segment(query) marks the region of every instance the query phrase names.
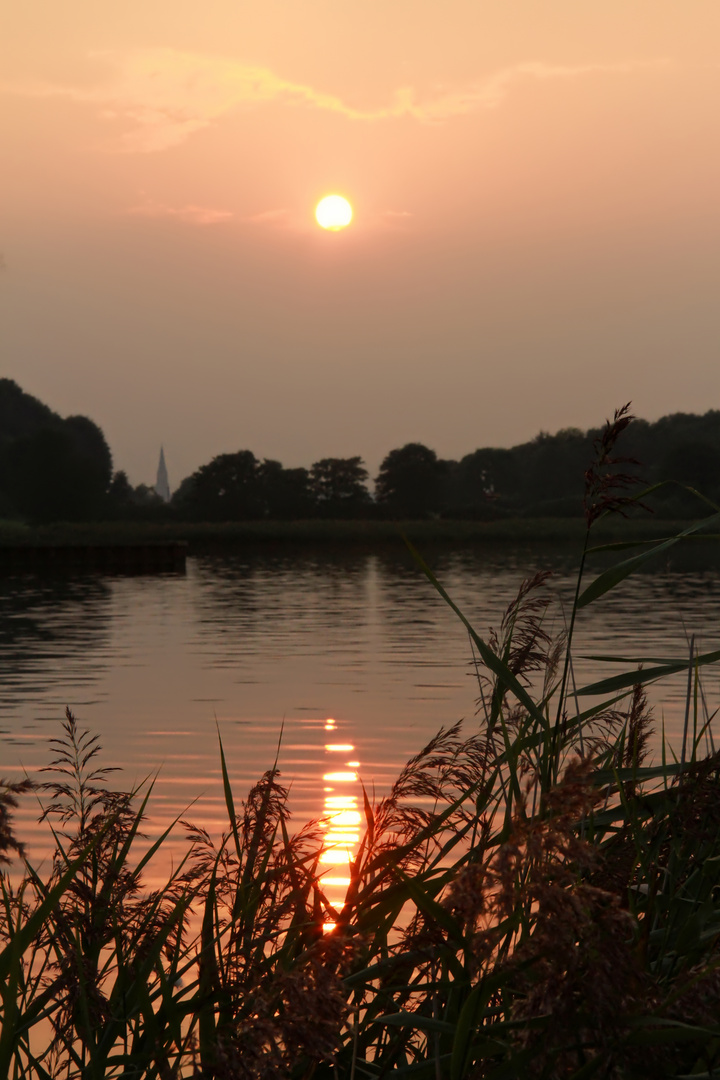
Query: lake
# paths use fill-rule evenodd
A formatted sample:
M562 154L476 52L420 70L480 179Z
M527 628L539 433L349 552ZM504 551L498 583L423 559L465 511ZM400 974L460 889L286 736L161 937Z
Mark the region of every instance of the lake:
M218 833L225 825L217 736L220 730L237 801L278 757L282 777L291 787L290 804L297 823L331 812L336 815L336 843L351 843L358 826L359 780L377 797L384 795L402 764L440 728L464 718L468 732L477 724L477 687L467 633L400 545L380 552L315 550L210 551L189 557L186 575L46 578L28 575L0 578L0 776L33 775L50 760L48 739L58 735L66 704L101 739L103 764L121 767L111 783L126 788L154 775L150 832L180 815ZM580 615L574 652L579 683L624 669L581 660L582 654L670 657L687 655L687 636L694 633L702 650L720 647L718 568L713 566L662 567L629 580ZM574 557L542 549L504 547L428 551L433 568L482 636L497 625L523 578L540 567L554 570L549 587L566 606L574 590ZM683 722L686 676L676 676L650 696L669 736L677 746ZM36 825L38 805L26 797L16 820L34 861L47 851L47 832ZM712 671L704 679L710 709L718 703L718 676ZM552 626L560 630L563 618L558 604Z

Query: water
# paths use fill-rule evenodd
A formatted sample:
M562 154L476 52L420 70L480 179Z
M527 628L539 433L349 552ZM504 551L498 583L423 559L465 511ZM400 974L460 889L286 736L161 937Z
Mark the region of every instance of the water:
M291 806L297 823L334 812L334 843L351 843L358 827L359 780L378 797L386 792L397 771L440 727L464 718L469 731L476 725L477 690L466 631L405 553L333 555L326 551L282 554L255 552L191 556L186 576L41 578L28 575L0 579L0 775L14 778L35 772L49 761L48 739L58 735L66 704L100 738L103 763L122 768L112 782L125 788L152 776L151 833L180 815L219 833L226 824L217 739L220 730L236 797L240 798L278 756L283 780L291 785ZM695 634L704 651L720 647L720 575L712 566L685 570L662 568L630 580L593 606L580 618L575 652L671 657L687 655L687 634ZM552 588L567 606L574 584L572 559L546 552L506 549L433 552L430 560L439 577L482 635L499 622L524 575L542 566L554 568ZM676 745L682 730L686 676L676 676L650 696ZM47 851L47 833L36 825L38 805L26 797L16 820L34 860ZM577 659L576 674L580 683L620 670ZM704 680L711 710L720 699L717 675L710 673ZM563 625L559 607L553 626Z

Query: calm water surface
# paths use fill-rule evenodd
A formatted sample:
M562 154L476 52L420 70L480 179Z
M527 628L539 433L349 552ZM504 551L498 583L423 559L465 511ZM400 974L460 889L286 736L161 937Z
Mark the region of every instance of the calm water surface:
M357 825L358 777L379 796L386 792L399 767L441 727L464 717L469 732L476 724L476 687L467 635L458 620L404 555L350 554L336 558L326 552L296 554L210 554L189 558L187 576L81 577L60 581L24 575L0 580L0 776L32 774L49 760L48 738L58 735L65 706L69 704L82 723L100 736L104 763L123 768L113 782L125 787L157 773L151 806L153 829L180 814L219 832L224 824L216 724L221 732L235 791L240 797L274 760L283 726L278 765L291 787L291 806L297 822L334 812L337 843L351 840ZM720 579L716 568L676 571L661 568L630 581L582 614L575 652L675 657L687 654L687 634L696 634L703 649L720 648ZM522 578L540 566L553 566L552 589L567 603L574 586L572 561L532 550L442 552L431 558L434 569L481 634L498 625ZM655 695L656 713L676 741L682 726L685 679L677 676ZM41 858L47 842L34 823L38 808L26 799L18 818L33 857ZM577 659L575 672L581 682L620 670ZM717 676L705 679L710 709L720 700ZM554 626L563 625L559 605Z

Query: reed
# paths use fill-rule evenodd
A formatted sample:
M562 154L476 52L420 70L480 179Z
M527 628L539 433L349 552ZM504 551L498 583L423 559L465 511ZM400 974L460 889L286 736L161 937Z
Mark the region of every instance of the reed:
M701 680L702 668L720 659L720 652L699 654L693 644L674 660L626 660L626 670L583 687L573 682L573 629L584 611L652 557L700 529L699 524L649 547L645 542L587 582L587 566L598 548L592 545L598 520L637 503L614 447L630 416L621 409L598 441L596 457L586 477L586 531L573 609L562 637L551 636L547 574L525 581L497 631L482 639L421 560L417 564L466 626L478 665L479 724L469 735L458 725L442 731L404 768L388 795L374 806L365 796L365 824L343 910L335 911L324 894L319 868L321 828L291 829L287 790L273 767L237 806L221 744L219 749L229 827L219 839L185 821L186 858L160 889L145 889L142 872L162 848L167 832L138 858L134 856L150 792L112 792L95 742L68 713L45 781L46 817L55 832L53 871L42 879L25 860L15 877L2 873L0 897L0 1076L16 1078L244 1078L462 1078L720 1077L720 764ZM682 746L649 759L654 722L644 688L677 672L687 672L687 719ZM0 787L0 858L24 859L11 827L12 806L24 789ZM704 528L720 520L717 506Z

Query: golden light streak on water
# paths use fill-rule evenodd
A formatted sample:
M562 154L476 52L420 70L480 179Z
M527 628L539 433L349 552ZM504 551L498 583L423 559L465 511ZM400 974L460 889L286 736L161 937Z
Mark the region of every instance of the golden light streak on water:
M342 908L351 879L347 872L349 864L354 861L360 837L359 829L362 819L358 807L358 796L351 791L358 783L359 760L347 764L346 769L329 771L323 775L325 797L323 810L325 835L320 859L323 869L321 880L323 890L329 902L338 911ZM327 755L352 753L356 747L350 742L327 742L324 747ZM323 927L324 933L329 933L337 924L329 918ZM329 719L325 721L325 730L336 731L336 721ZM338 789L347 793L339 794Z
M343 809L338 812L333 814L333 823L339 826L344 826L351 825L358 826L361 821L361 817L360 813L352 809Z
M353 858L353 854L351 850L333 846L332 848L322 853L320 857L320 862L324 864L330 864L337 867L350 862ZM344 900L344 895L339 901L337 897L327 895L327 899L336 907L341 906Z

